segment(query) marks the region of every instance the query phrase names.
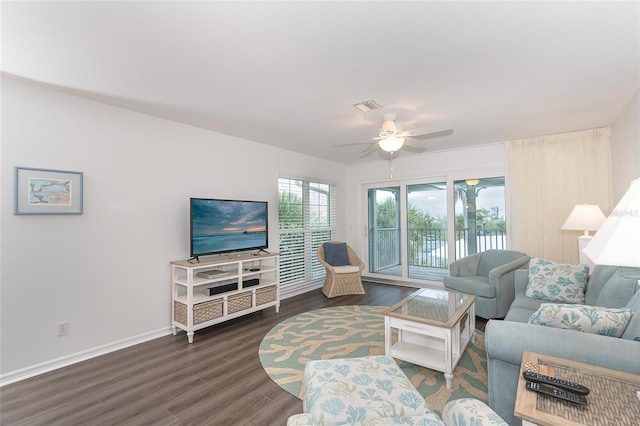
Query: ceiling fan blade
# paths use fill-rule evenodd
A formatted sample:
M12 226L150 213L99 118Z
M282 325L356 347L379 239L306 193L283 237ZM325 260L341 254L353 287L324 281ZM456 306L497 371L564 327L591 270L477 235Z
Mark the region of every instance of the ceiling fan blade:
M372 153L376 151L378 148L379 147L378 142L376 142L371 144L370 145L370 146L361 151L361 153L363 157Z
M453 126L449 124L441 124L443 125L425 127L423 128L413 129L405 132L407 136L415 139L423 139L432 135L436 135L441 136L452 133L453 129Z
M426 142L419 140L411 138L406 138L403 145L404 146L420 149L427 149Z
M373 141L379 138L356 137L353 138L335 139L334 138L332 147L339 147L359 145L367 144L371 144Z
M363 145L367 145L371 144L371 141L367 142L355 142L339 144L330 145L333 147L341 147L352 146Z

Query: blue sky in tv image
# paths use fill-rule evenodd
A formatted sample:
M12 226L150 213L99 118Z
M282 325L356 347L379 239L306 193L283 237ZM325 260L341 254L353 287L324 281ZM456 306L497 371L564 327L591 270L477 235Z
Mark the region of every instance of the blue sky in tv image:
M194 256L244 250L264 248L268 247L267 216L268 207L267 202L226 200L191 198L191 255Z

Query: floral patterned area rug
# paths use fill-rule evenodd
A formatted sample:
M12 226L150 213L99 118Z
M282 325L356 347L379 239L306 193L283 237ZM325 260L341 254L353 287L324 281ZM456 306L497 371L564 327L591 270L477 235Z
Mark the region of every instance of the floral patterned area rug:
M297 315L282 322L269 331L262 341L259 350L259 357L266 372L272 380L285 390L295 396L301 398L302 378L305 363L310 360L344 358L384 354L384 319L382 312L387 308L376 306L342 306L315 310ZM487 366L483 332L477 331L475 342L469 343L455 370L452 389L447 390L443 373L402 361L398 361L400 367L432 408L440 414L444 406L449 400L470 397L488 402L487 375Z

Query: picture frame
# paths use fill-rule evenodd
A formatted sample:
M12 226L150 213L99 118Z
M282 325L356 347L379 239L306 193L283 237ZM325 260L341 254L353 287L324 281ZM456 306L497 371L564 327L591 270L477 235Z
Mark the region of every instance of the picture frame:
M78 215L83 214L83 172L22 167L15 167L15 195L14 214L19 215Z

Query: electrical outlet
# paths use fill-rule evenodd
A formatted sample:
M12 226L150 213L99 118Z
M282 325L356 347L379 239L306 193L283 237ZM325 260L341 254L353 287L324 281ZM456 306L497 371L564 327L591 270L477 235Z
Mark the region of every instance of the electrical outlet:
M63 321L65 322L59 322L57 325L57 336L59 337L67 335L69 330L69 325L68 321Z

